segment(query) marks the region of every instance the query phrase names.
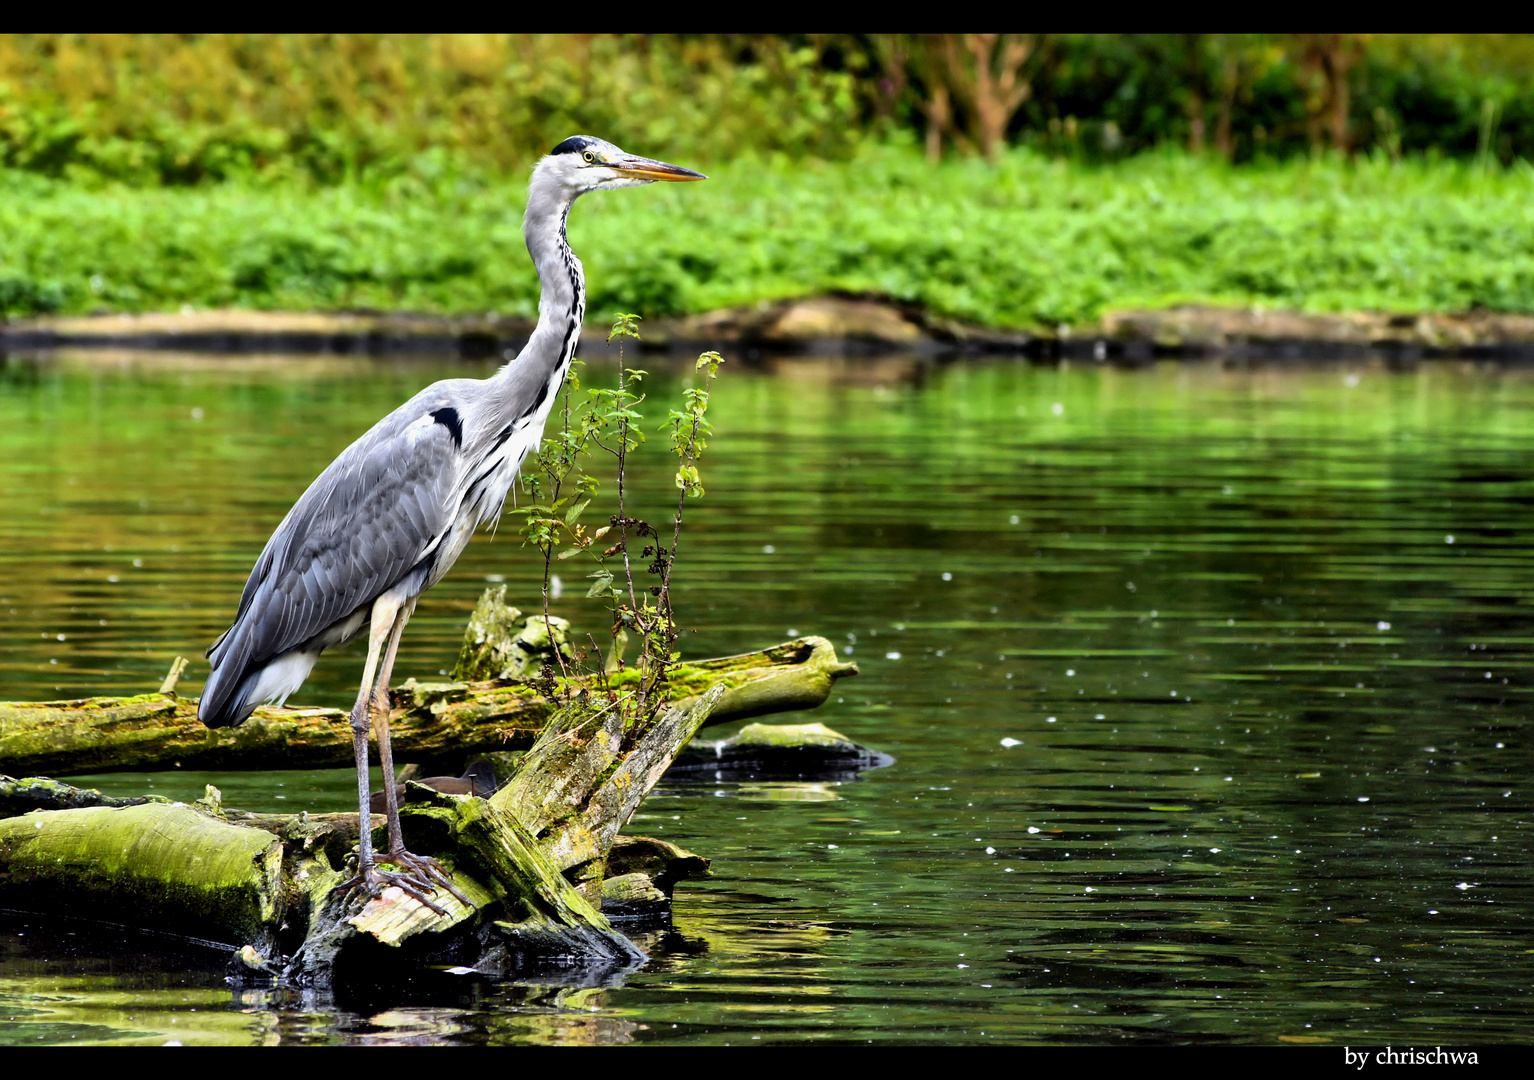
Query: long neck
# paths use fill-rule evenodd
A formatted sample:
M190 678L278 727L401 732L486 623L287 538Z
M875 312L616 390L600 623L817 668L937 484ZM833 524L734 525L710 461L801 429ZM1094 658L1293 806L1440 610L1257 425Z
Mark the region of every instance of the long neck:
M539 170L533 177L524 224L525 241L540 280L541 294L537 327L517 357L498 372L495 380L503 386L498 396L512 415L502 418L510 422L556 393L575 351L584 317L586 300L583 267L570 248L566 236L566 222L574 197Z
M523 227L527 247L540 279L541 291L538 325L522 356L537 356L552 366L556 363L567 363L573 352L584 317L586 299L583 266L567 244L566 225L572 202L569 198L538 198L542 193L535 186Z

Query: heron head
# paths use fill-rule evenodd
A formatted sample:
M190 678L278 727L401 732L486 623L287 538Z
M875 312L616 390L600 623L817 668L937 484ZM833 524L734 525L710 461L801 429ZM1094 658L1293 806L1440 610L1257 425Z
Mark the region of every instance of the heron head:
M594 137L578 135L566 139L557 146L539 163L538 172L548 170L573 194L643 185L659 181L695 181L707 179L705 174L659 161L630 154L610 143Z

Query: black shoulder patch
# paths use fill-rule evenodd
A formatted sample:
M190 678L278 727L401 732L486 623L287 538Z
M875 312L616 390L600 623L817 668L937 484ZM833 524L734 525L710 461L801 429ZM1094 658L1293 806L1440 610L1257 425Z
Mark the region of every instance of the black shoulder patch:
M435 422L440 424L447 428L457 447L462 448L462 424L458 411L452 407L445 407L434 411L431 415Z
M589 136L577 135L566 139L555 147L550 153L556 155L567 153L577 153L599 141Z

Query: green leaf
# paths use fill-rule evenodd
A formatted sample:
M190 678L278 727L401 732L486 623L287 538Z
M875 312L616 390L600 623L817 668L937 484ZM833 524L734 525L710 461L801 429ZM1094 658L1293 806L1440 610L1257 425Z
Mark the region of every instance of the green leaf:
M567 525L574 524L584 510L589 504L591 500L589 498L579 502L572 506L566 514L564 520Z
M610 343L616 337L630 337L638 339L640 335L636 324L643 319L638 314L618 313L615 318L611 331L607 339Z

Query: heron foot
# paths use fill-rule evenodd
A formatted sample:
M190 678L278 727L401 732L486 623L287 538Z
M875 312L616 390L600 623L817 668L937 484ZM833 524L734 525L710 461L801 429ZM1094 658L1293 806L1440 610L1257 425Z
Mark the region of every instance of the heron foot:
M430 896L443 886L464 904L472 907L472 903L457 889L436 861L424 856L415 856L406 850L388 855L387 861L403 867L401 872L380 870L371 861L361 868L358 875L343 883L339 888L345 893L361 891L374 900L387 888L393 885L438 915L446 915L447 911L431 900Z
M453 884L451 877L436 860L428 856L415 855L402 848L395 850L391 850L387 857L388 861L404 868L414 881L421 881L429 891L435 892L439 887L445 889L466 906L472 908L474 903Z

